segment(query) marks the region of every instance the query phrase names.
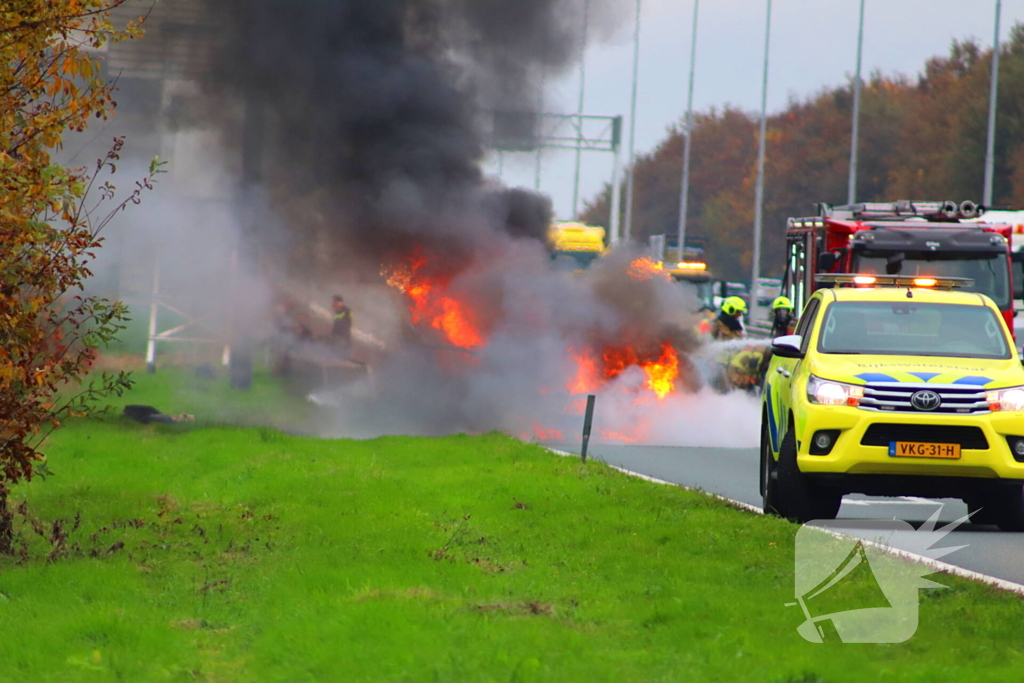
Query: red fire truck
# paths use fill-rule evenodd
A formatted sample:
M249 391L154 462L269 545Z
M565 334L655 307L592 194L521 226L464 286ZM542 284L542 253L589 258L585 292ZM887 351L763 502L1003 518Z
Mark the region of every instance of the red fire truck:
M974 285L963 289L987 294L1001 310L1009 328L1013 329L1013 288L1010 243L1012 226L1000 223L975 222L985 210L969 200L961 203L904 200L888 203L868 203L839 206L819 204L817 217L789 218L787 229L787 262L782 293L792 299L798 311L802 310L805 301L819 286L814 275L821 273L842 273L962 277L974 280Z

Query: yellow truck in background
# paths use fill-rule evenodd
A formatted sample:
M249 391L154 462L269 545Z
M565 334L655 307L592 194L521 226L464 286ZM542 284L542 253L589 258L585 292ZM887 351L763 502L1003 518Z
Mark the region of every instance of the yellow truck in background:
M548 245L554 265L560 269L578 271L586 270L595 260L604 254L607 248L605 242L606 232L604 228L573 222L560 222L552 225L548 231Z

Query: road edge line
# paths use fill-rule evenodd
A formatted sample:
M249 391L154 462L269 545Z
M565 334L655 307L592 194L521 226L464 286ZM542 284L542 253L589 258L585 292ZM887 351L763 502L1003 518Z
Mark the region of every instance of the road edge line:
M875 541L865 540L851 534L844 534L837 531L813 526L809 527L840 538L856 538L866 545L908 561L919 563L934 569L935 571L979 582L998 589L1024 597L1024 585L964 568L911 552L898 549ZM602 462L606 466L633 477L654 483L671 486L703 494L722 501L740 510L761 515L765 514L762 508L701 489L671 482L628 470L618 466ZM547 450L562 457L580 457L575 454L542 445Z

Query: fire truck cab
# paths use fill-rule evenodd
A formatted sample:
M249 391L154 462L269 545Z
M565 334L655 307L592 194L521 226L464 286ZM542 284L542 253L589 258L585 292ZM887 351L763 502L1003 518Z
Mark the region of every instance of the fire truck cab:
M1010 245L1012 226L1000 223L973 222L984 213L984 209L969 201L961 202L903 201L888 203L868 203L839 206L819 204L817 217L789 218L787 228L787 263L782 289L800 312L811 294L823 285L814 279L817 274L838 273L970 278L975 283L963 289L987 295L996 303L1009 329L1013 331L1014 297Z

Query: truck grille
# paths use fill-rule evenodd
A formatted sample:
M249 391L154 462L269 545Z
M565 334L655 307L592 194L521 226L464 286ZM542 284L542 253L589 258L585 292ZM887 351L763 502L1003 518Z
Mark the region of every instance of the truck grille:
M860 408L885 412L910 412L914 413L925 412L935 414L971 414L990 412L985 390L976 386L885 383L864 385L864 396L860 402ZM941 404L935 410L921 411L910 402L915 393L926 390L935 392L941 398Z
M960 444L961 448L975 450L985 450L990 447L983 432L979 427L965 426L929 425L876 423L869 426L861 440L861 445L870 446L889 446L893 441L912 442Z

